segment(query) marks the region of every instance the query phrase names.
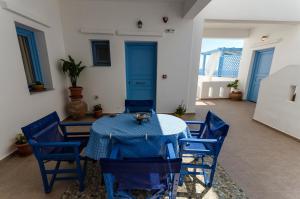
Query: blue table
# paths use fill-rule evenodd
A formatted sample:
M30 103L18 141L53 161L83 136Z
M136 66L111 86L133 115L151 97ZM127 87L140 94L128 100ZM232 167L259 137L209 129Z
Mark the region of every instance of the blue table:
M148 122L143 123L140 125L135 121L134 114L119 114L115 117L103 116L92 124L89 141L85 151L85 154L90 158L97 160L109 156L112 146L118 143L121 147L121 152L124 157L144 157L164 155L165 149L165 144L171 142L176 150L178 146L178 140L181 138L189 137L190 135L187 125L182 119L170 115L162 114L154 114Z

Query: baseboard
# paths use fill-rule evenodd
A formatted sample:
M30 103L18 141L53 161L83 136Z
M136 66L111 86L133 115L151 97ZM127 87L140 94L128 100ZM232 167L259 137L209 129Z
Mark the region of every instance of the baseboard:
M16 154L17 153L17 149L14 150L8 154L4 156L0 159L0 164L2 160L3 161L4 161L10 158Z

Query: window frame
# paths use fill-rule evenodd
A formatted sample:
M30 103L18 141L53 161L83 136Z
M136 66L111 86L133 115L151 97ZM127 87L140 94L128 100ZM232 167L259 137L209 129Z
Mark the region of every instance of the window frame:
M110 41L108 40L91 40L92 52L93 66L110 67L111 65L111 60L110 45ZM104 60L98 59L97 58L96 54L97 46L104 46L108 48L108 60Z
M32 31L23 27L17 26L16 25L17 36L22 36L27 38L28 43L31 57L33 68L34 73L35 81L43 82L43 78L42 74L40 61L37 46L35 32Z

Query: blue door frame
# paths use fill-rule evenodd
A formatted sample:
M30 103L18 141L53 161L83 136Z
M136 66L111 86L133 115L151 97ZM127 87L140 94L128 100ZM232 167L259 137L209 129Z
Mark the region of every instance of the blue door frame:
M125 47L126 69L126 89L127 99L132 100L154 100L154 109L156 106L156 87L157 65L157 42L125 42Z
M249 83L249 87L248 91L247 100L254 102L256 102L258 97L259 89L261 80L268 76L269 74L272 62L274 50L274 48L270 48L266 49L260 50L255 51L255 54L253 62L251 75Z

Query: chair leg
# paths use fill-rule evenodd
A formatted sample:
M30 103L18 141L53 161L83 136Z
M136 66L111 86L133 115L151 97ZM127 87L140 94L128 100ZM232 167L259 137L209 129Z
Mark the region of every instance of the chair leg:
M81 168L80 162L80 158L76 158L76 166L78 178L79 184L79 190L81 193L84 189L84 177L83 172Z
M113 177L109 174L103 174L104 182L105 180L105 185L107 196L108 199L114 199L113 183Z
M61 161L57 161L54 171L54 173L51 178L50 183L50 187L52 188L56 177L57 175L57 173L59 169Z
M212 185L213 181L216 168L217 162L216 158L215 160L214 158L213 163L211 167L211 170L208 182L206 183L207 185L207 187L212 187Z
M176 174L172 177L174 177L173 182L171 193L171 197L169 198L173 199L176 199L177 194L177 190L180 179L180 174Z
M41 160L38 161L38 162L40 170L40 171L42 178L44 188L44 192L46 193L50 193L51 191L51 186L49 184L46 172L45 166L43 161Z

